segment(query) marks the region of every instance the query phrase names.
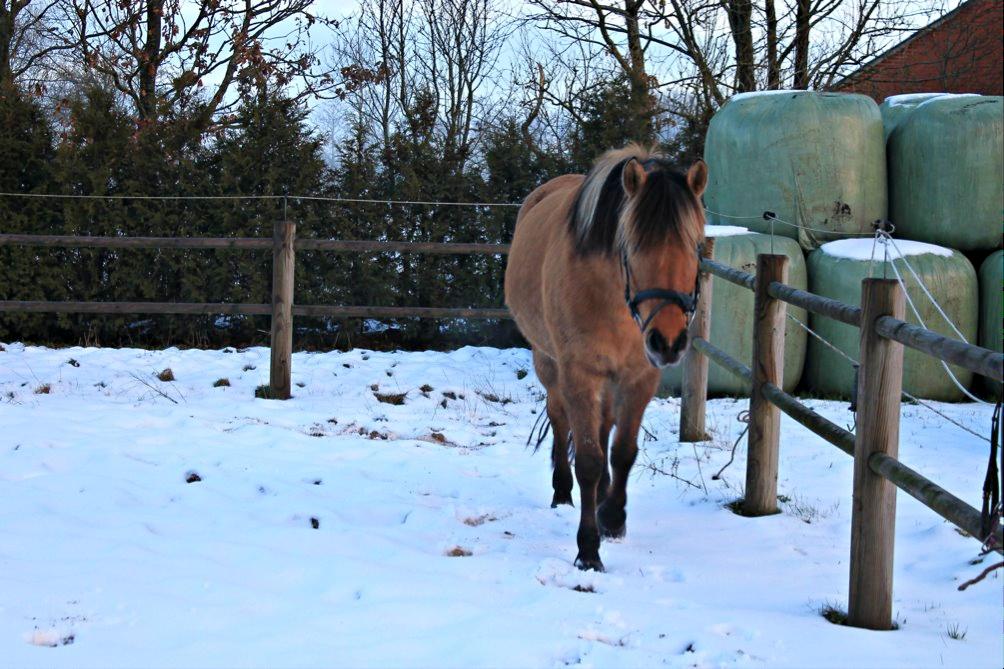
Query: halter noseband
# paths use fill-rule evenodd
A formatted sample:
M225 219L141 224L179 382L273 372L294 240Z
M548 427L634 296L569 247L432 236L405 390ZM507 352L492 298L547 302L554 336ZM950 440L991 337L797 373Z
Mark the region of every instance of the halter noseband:
M687 317L687 327L692 322L695 314L700 292L700 272L698 271L694 289L691 293L683 293L679 291L659 288L644 289L631 296L631 274L626 249L622 249L622 262L625 273L625 301L634 320L643 334L655 316L665 307L669 305L674 305L679 307ZM642 302L653 299L662 300L646 318L642 319L638 307ZM700 245L697 250L698 261L700 261L701 252Z

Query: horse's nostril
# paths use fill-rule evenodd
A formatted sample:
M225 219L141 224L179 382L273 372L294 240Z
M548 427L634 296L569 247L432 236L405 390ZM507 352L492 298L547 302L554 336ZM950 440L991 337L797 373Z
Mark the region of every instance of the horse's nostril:
M668 343L663 335L657 330L652 330L648 335L648 347L651 352L658 354L664 354L668 347Z
M674 342L672 349L672 353L679 353L683 351L686 347L688 343L688 334L686 330L683 330Z

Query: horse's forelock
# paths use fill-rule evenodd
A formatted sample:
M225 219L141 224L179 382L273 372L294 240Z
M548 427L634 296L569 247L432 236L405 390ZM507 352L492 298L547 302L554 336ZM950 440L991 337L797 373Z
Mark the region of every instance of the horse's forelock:
M624 165L632 158L642 161L649 159L649 152L635 143L624 148L606 152L598 159L586 176L577 193L571 212L570 225L578 253L611 252L614 248L625 197L622 181Z
M675 241L690 253L703 239L703 213L700 201L687 184L686 175L673 167L662 158L653 158L643 187L640 193L629 201L623 210L620 223L619 241L621 245L634 250L643 250Z

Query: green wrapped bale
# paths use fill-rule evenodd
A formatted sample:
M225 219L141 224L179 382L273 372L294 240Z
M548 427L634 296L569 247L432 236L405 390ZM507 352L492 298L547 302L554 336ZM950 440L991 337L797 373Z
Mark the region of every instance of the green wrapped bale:
M998 249L1001 245L1002 208L1004 204L1004 98L984 96L940 96L920 104L891 134L888 142L890 217L901 237L947 246L964 251Z
M725 352L747 365L751 364L754 315L754 297L752 291L713 276L710 340ZM708 225L706 229L706 236L715 238L714 260L749 273L755 273L757 255L773 252L769 235L753 233L741 227ZM790 392L796 387L801 377L806 351L806 331L788 318L786 330L783 388ZM807 273L802 251L794 240L783 237L774 237L773 253L787 255L789 259L789 284L802 289L807 288ZM708 393L714 395L749 395L749 385L711 361L708 376ZM660 394L679 395L682 379L682 364L663 370ZM807 322L804 310L790 306L788 312L803 322Z
M879 107L882 118L885 138L887 140L892 131L910 115L919 105L928 100L945 95L945 93L916 93L891 96L887 97Z
M1004 352L1004 280L1004 251L998 250L985 259L979 271L980 300L979 309L979 342L982 347L998 352ZM1000 399L1002 395L1002 387L1000 382L984 379L984 384L995 398Z
M884 261L885 251L880 243L874 245L874 262L872 259L873 240L853 239L827 243L810 254L807 262L810 292L860 307L861 283L867 277L895 277L893 263L907 286L907 293L920 313L924 326L933 331L954 338L959 338L936 310L893 247L888 247L889 262ZM896 240L896 245L967 341L975 342L977 333L977 282L975 270L967 258L959 252L926 243ZM852 364L820 341L810 337L807 353L804 381L810 391L821 396L850 398L855 374ZM946 401L963 401L965 396L950 379L939 361L919 351L905 349L903 389L917 397ZM854 360L859 360L859 329L822 316L812 315L810 324L816 332ZM968 389L972 386L973 373L952 365L952 370L959 382ZM907 304L905 321L921 326Z
M710 223L744 225L755 231L769 234L772 225L761 217L767 210L793 225L774 224L774 233L796 239L806 250L816 248L820 243L852 233L868 233L874 220L887 218L886 168L882 118L875 101L863 95L796 91L768 91L734 96L712 117L707 134L704 156L711 170L705 198Z

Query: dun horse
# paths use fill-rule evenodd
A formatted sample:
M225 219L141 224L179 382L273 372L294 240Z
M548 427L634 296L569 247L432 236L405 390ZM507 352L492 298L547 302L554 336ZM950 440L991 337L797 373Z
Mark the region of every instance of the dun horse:
M637 454L637 438L643 414L657 387L660 368L679 362L686 348L688 323L697 303L698 248L704 237L704 217L700 199L707 182L707 166L700 160L685 173L675 170L661 157L634 145L602 155L587 175L566 175L553 179L530 193L519 211L505 278L505 299L521 332L531 344L536 371L547 392L546 411L553 428L553 506L572 503L572 477L569 454L573 452L575 476L579 484L581 516L577 537L578 553L575 563L581 569L604 570L599 554L600 535L617 538L625 533L628 476ZM616 427L610 453L611 477L606 455L612 428Z

